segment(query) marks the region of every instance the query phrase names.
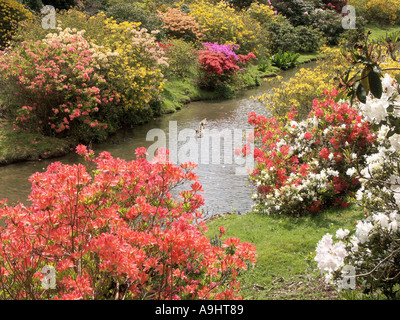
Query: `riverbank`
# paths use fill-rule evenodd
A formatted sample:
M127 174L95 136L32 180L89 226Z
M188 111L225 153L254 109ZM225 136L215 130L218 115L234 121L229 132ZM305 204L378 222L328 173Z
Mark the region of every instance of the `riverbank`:
M5 120L0 118L0 165L2 166L23 161L38 161L45 159L63 156L72 151L74 143L69 140L52 137L46 137L39 133L35 133L19 130L13 130L12 124Z
M66 155L75 149L77 142L72 140L44 136L39 133L18 130L14 130L11 124L5 118L0 116L0 166L2 166L23 161L40 161L43 159L49 159ZM187 78L185 79L169 79L165 84L160 107L160 116L178 111L184 106L194 101L215 100L227 99L227 97L222 97L220 92L202 90L197 84L194 79ZM270 66L264 71L258 70L256 65L252 65L242 78L244 79L236 91L245 90L259 85L262 78L273 77L280 73L280 69ZM309 56L305 56L302 60L302 64L310 61Z
M217 91L208 91L200 88L196 83L196 79L185 78L183 79L169 79L165 84L163 89L161 105L161 114L172 113L178 111L185 105L191 102L198 101L228 99L234 97L235 92L228 96L224 96L224 93ZM236 89L236 92L242 90L250 89L260 85L261 79L268 77L274 77L281 71L279 68L272 66L268 66L265 71L258 70L258 65L252 65L245 70L243 75L240 76L241 82Z

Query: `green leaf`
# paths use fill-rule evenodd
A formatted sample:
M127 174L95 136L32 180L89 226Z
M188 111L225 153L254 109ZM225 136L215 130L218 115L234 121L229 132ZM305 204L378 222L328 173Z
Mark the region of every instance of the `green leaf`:
M368 79L370 87L371 88L369 88L372 94L377 98L381 98L383 90L382 88L382 84L379 73L378 73L373 70L371 70L368 75Z
M336 104L338 102L344 97L345 91L341 91L336 97L335 100Z
M357 97L359 100L361 102L365 104L366 102L367 93L362 84L363 83L359 83L358 87L357 85L357 89L356 91Z
M369 67L367 67L362 70L361 77L360 81L363 86L364 90L368 93L369 89L369 74L372 69Z
M386 138L390 138L392 136L396 133L395 130L391 129L392 130L389 130L386 136Z

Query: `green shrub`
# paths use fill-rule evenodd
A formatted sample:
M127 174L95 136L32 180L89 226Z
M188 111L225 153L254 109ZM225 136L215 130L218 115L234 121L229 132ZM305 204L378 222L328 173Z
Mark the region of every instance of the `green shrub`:
M301 26L297 26L295 29L295 34L297 38L299 48L298 46L297 52L314 52L318 50L324 43L323 35L322 32L317 29L311 28L313 27Z
M21 3L27 8L31 10L39 13L43 6L43 2L40 0L22 0L22 2Z
M272 54L276 53L280 50L285 52L288 51L295 51L298 47L298 43L294 27L285 17L281 16L277 16L277 19L266 26L266 31L268 35L268 47Z
M290 22L293 26L304 25L310 25L312 22L312 14L315 8L313 2L305 0L283 0L285 1L277 0L272 0L271 2L275 10L280 14L284 15Z
M108 0L80 0L78 4L78 8L91 16L96 14L100 11L104 11L109 7L109 3Z
M290 51L297 52L313 52L318 50L323 43L322 34L320 31L311 27L301 26L294 27L284 16L277 16L275 20L268 24L265 28L267 32L268 43L268 47L272 54L279 52L280 50L284 52Z
M265 72L270 68L271 62L261 62L261 63L257 65L257 70L261 72Z
M240 10L246 8L250 7L254 2L257 2L257 0L226 0L227 3L235 8Z
M327 41L328 45L338 45L341 34L347 30L343 28L342 23L342 15L333 10L316 10L313 17L313 21L312 26L319 29L323 34Z
M161 18L156 14L150 12L143 6L138 3L119 3L110 6L105 12L107 17L111 17L119 23L124 21L135 22L141 22L140 28L145 28L150 31L157 30L161 30L162 22Z
M195 48L189 43L181 39L170 39L166 45L165 54L169 66L164 69L164 75L168 78L179 78L192 77L197 74L198 70L198 57Z
M289 52L285 52L279 51L279 52L272 56L271 59L271 64L279 68L284 70L295 67L298 63L298 59L300 55L299 53Z
M344 46L349 48L353 48L355 44L361 42L359 41L364 41L365 28L366 24L366 19L360 16L357 16L356 29L349 29L340 34L338 41L340 45L340 46Z

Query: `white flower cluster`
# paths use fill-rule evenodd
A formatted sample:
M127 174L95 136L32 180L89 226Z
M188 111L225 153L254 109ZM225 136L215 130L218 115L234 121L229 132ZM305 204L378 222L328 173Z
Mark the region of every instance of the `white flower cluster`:
M375 98L371 94L367 96L367 100L365 104L359 103L358 107L368 122L379 125L390 116L397 118L400 118L400 97L399 92L400 86L389 74L385 74L382 80L383 93L380 99ZM400 151L400 135L396 133L389 138L390 143L394 150ZM386 125L381 125L380 135L386 139L387 132L390 128ZM389 111L391 106L393 110Z
M396 201L397 205L396 209L400 209L400 172L397 164L400 160L400 151L393 144L391 140L386 138L389 128L388 126L382 125L377 133L377 139L378 145L376 153L365 157L365 166L361 170L360 175L361 173L360 181L362 184L356 195L356 200L363 202L369 202L374 201L383 210L389 210L393 209L390 203L386 202L392 195ZM371 180L381 181L379 188L371 188Z
M394 237L399 230L400 216L396 211L389 214L379 213L373 215L364 220L357 221L355 232L352 233L348 230L339 229L336 233L336 238L338 241L334 242L332 235L328 233L318 242L316 249L316 254L314 259L317 263L319 269L324 276L327 283L337 285L339 290L342 289L343 280L341 277L342 273L340 271L347 265L351 265L356 268L363 264L363 257L372 253L368 246L370 239L377 236L381 237L381 233L389 234ZM360 253L357 255L354 253Z
M297 184L293 182L299 179L299 175L294 173L290 174L286 184L281 188L279 190L275 189L275 192L262 196L257 193L253 194L253 199L257 199L262 202L263 211L261 212L266 214L281 213L282 209L288 210L290 208L298 209L300 207L306 202L313 202L318 200L318 192L325 190L329 187L330 182L334 176L338 176L338 172L329 168L325 168L317 173L310 172L307 177L302 177L301 183ZM257 186L263 185L273 185L275 180L276 171L272 168L271 170L262 170L261 173L257 178ZM309 163L311 167L317 168L319 163L315 160ZM257 210L256 205L253 205L253 209Z
M389 74L385 74L384 78L382 79L382 83L383 93L380 99L375 98L371 94L367 96L366 104L359 104L360 109L366 118L369 122L378 124L382 121L386 119L389 115L388 109L390 105L395 105L400 106L400 98L397 91L398 85L395 81ZM391 114L396 117L400 117L400 108L395 108Z
M348 254L346 247L344 243L340 241L336 243L333 242L332 234L327 234L318 242L316 250L316 255L314 259L318 262L318 268L325 274L327 282L331 280L332 272L337 271L339 268L344 266L344 261Z

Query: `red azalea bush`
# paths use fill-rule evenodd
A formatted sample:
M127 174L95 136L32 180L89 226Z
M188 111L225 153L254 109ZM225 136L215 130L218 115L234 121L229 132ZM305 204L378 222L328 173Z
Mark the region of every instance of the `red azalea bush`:
M232 44L223 45L215 43L204 43L205 50L199 51L199 60L200 68L204 73L205 75L203 79L204 86L211 86L220 83L228 83L232 81L235 74L239 71L246 67L246 65L252 60L257 58L251 51L246 55L236 54L234 51L238 49L240 45Z
M246 55L238 54L239 59L240 63L243 67L248 64L251 60L255 60L256 59L256 55L255 57L254 53L250 52Z
M36 41L25 41L6 52L0 52L0 74L3 80L0 92L3 97L7 97L8 110L16 119L16 124L20 127L38 130L47 135L53 135L64 136L67 131L69 135L77 134L79 138L86 138L98 135L103 130L107 128L107 123L101 121L101 117L99 117L106 105L119 99L118 94L107 89L106 82L102 74L107 66L107 55L99 52L83 37L82 32L74 32L68 28L58 33L50 34L44 39Z
M240 69L235 60L231 57L227 57L224 53L206 50L199 53L199 61L203 70L207 73L211 75L217 75L221 76L225 75L225 76L233 74Z
M88 160L88 167L82 164L66 165L56 162L49 165L46 172L33 174L30 179L33 189L29 198L32 203L29 207L22 204L9 206L3 200L0 215L5 222L0 234L0 294L2 299L232 299L241 298L238 294L239 284L235 278L239 271L247 268L249 263L255 263L255 246L235 238L227 238L221 246L214 246L204 234L206 230L199 207L203 204L203 199L199 192L202 188L192 170L194 166L190 163L177 166L168 161L166 154L160 153L153 162L146 161L144 148L136 149L137 159L129 162L114 158L106 151L95 158L93 152L80 144L76 150ZM185 182L191 183L190 189L179 193L181 199L175 199L171 191ZM95 168L91 172L88 168L89 164Z
M261 213L280 213L290 215L301 215L308 212L317 212L329 207L337 205L345 206L349 204L346 199L354 193L359 186L359 182L347 171L354 166L355 161L371 151L375 137L370 131L369 125L358 112L346 103L336 103L333 98L338 94L335 90L331 92L325 92L324 99L313 101L313 108L307 119L300 122L293 121L296 114L295 109L288 113L285 121L280 122L275 119L257 115L253 112L249 114L249 123L254 126L254 136L256 147L253 153L257 164L250 177L257 186L257 192L252 196L256 201L255 210ZM245 145L243 153L249 152Z

